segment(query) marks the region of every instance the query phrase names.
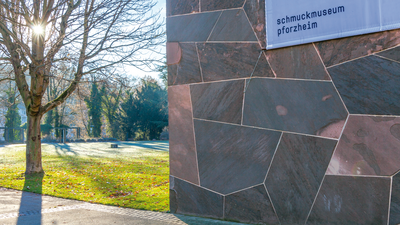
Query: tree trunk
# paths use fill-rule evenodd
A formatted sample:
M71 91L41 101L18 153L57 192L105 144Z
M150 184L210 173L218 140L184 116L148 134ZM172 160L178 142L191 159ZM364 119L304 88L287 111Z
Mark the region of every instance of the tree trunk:
M27 133L26 156L26 170L25 174L44 173L42 166L41 145L41 131L40 127L41 115L33 116L28 113Z

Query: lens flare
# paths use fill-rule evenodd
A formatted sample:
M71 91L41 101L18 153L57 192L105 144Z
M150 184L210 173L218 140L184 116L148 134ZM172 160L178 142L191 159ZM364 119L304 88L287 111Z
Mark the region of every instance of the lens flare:
M44 33L44 28L40 25L35 25L31 27L33 28L32 29L35 34L39 35L43 35Z

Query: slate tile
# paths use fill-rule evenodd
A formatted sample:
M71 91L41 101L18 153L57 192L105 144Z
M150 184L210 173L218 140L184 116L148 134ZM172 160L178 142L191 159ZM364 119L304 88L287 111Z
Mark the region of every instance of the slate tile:
M203 74L204 81L214 81L250 77L253 71L259 56L261 49L257 43L205 43L203 44L198 44L199 56ZM260 75L267 77L273 77L272 71L267 71L269 72Z
M400 117L359 116L350 115L337 148L333 156L327 172L328 174L337 175L383 175L387 176L392 175L400 169Z
M392 192L390 208L390 214L389 225L396 225L400 224L400 173L393 177L392 186Z
M208 38L211 32L221 13L219 10L215 12L203 13L194 14L179 16L169 17L166 19L167 33L167 42L205 42Z
M265 52L262 52L259 60L254 70L252 77L275 77L275 75L270 66L266 58L266 56Z
M284 133L279 145L266 180L266 186L268 190L281 224L304 224L321 183L328 165L337 142L337 141L328 139Z
M197 152L198 156L200 179L201 186L208 188L222 194L227 194L263 183L268 169L280 137L281 133L273 131L256 129L232 125L196 120L194 120Z
M225 219L244 222L251 223L275 224L279 224L279 222L265 188L263 184L255 187L229 195L225 196Z
M400 64L392 61L387 60L374 56L369 56L337 66L328 69L333 81L349 111L352 114L386 115L400 115Z
M166 11L167 17L170 16L182 14L187 14L197 12L199 12L199 0L167 0L166 3Z
M364 56L367 56L373 53L377 52L396 46L400 44L400 30L391 30L382 32L350 37L345 38L326 41L316 43L316 46L320 54L322 59L327 67L331 66Z
M204 217L220 218L221 220L223 217L223 196L207 190L174 177L170 175L170 209L171 213L175 213L192 215Z
M267 57L268 60L277 77L280 78L291 78L304 79L327 80L331 80L326 70L313 45L314 44L305 44L307 45L302 45L266 51Z
M177 85L202 82L199 60L196 47L194 43L179 43L182 52L182 56L180 60L177 65L176 70L171 70L168 77L169 82L169 86L173 85Z
M396 47L379 53L376 54L379 55L383 57L388 58L393 60L398 61L400 62L400 47Z
M253 78L249 83L245 96L243 120L243 124L253 126L314 135L338 139L347 117L347 113L335 89L331 82L309 81L288 80L274 79Z
M265 49L266 47L266 28L265 23L266 25L265 16L265 0L247 0L244 6L244 9L250 22L255 33L258 38L261 48Z
M233 10L226 10L222 12L221 16L212 32L208 41L258 41L255 35L243 9L235 9Z
M336 176L329 176L328 174L325 178L307 223L309 225L331 224L350 225L364 225L368 224L379 225L386 225L388 218L389 197L390 187L390 178L364 177Z
M193 108L193 114L195 118L205 119L231 123L240 124L242 115L243 96L245 80L234 80L236 81L217 82L192 85L191 88L191 92Z
M167 64L167 65L171 65L178 64L180 61L182 57L182 50L178 42L170 42L166 43Z
M199 180L194 135L192 116L192 108L190 98L190 91L188 85L183 85L179 86L168 87L169 107L169 132L170 138L169 142L170 164L170 174L199 185Z
M246 0L201 0L201 10L202 12L209 11L225 9L233 8L237 8L242 7L245 1Z

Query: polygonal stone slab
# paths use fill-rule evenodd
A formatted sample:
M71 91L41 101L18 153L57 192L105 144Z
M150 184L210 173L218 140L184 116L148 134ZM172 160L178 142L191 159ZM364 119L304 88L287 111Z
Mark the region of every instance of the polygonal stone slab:
M374 56L370 56L339 65L328 69L333 81L349 111L352 114L385 115L400 115L400 64L395 62L384 59Z
M377 53L377 55L400 62L400 47L396 47L379 53Z
M166 19L167 33L167 42L187 42L206 41L208 38L221 13L219 10L215 12L205 13L201 13L179 16L169 17Z
M279 145L266 180L266 185L274 205L281 224L304 224L306 220L319 187L323 178L333 152L336 145L337 141L328 139L284 133Z
M206 43L202 44L197 44L199 52L200 61L203 74L204 81L213 81L233 79L250 77L257 63L261 50L258 43ZM261 74L259 76L270 77L274 77L272 71Z
M392 175L400 169L400 117L363 116L356 116L350 115L337 148L333 156L328 169L327 174L338 175Z
M252 223L279 224L279 220L274 211L270 198L269 198L264 185L260 185L255 187L225 196L225 219Z
M246 0L201 0L201 10L202 12L209 11L225 9L233 8L237 8L242 7L245 1Z
M261 48L266 48L266 41L265 10L265 1L255 0L247 0L244 6L244 9L250 22L255 33L258 38Z
M258 61L256 66L252 74L252 78L259 77L276 77L269 64L266 58L266 56L264 52L260 53Z
M243 9L236 9L232 10L226 10L222 12L221 16L218 21L209 38L208 41L257 41L257 40Z
M177 85L193 83L198 83L202 81L200 67L199 60L196 47L194 43L179 43L180 48L182 53L180 59L177 63L176 70L170 70L168 76L168 84L169 86L173 85ZM168 47L168 42L167 45Z
M392 192L390 208L390 218L389 225L396 225L400 224L400 173L399 173L393 177L392 186Z
M326 41L316 43L316 46L320 54L322 59L327 67L328 67L354 59L372 54L381 50L396 46L400 43L400 30L392 30L376 33L356 36Z
M197 12L199 12L199 0L167 0L166 3L166 12L167 16L171 16L175 15L192 13Z
M368 224L381 225L386 225L388 221L388 214L390 186L390 178L366 177L336 176L331 176L327 175L325 178L314 205L308 220L307 224L312 225L329 224L352 225L364 225Z
M319 57L313 44L306 44L308 45L303 45L266 51L267 57L270 64L275 73L278 78L291 78L304 79L327 80L331 80L320 58Z
M271 131L218 123L194 120L195 127L196 143L198 157L201 187L202 186L223 194L227 194L260 184L264 181L266 174L274 153L281 134L280 132Z
M339 138L347 116L347 112L344 107L332 83L330 82L308 81L272 79L253 78L249 83L245 96L243 124L258 127L316 135L324 137Z
M184 179L196 184L199 184L199 180L197 164L197 159L195 145L193 124L192 115L192 109L190 97L189 85L179 85L179 86L168 87L169 103L169 134L170 172L171 175Z
M223 217L223 196L200 187L189 183L174 177L170 175L170 211L173 213L187 214L192 215L196 215L204 217L221 218Z
M243 95L245 80L237 80L235 81L218 82L192 85L191 88L191 92L193 108L193 114L195 118L205 119L231 123L240 124L241 123L243 99Z

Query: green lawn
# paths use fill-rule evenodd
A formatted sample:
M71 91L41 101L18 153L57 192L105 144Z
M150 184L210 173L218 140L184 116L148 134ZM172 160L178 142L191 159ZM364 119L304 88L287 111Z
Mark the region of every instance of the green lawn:
M21 145L0 147L0 186L14 189L34 192L48 195L97 203L140 209L156 211L169 211L169 181L168 177L169 171L169 156L167 151L158 151L169 147L167 142L129 142L121 144L122 148L114 149L108 148L110 143L94 143L59 145L42 145L43 165L45 172L44 177L24 177L25 165L25 147Z

